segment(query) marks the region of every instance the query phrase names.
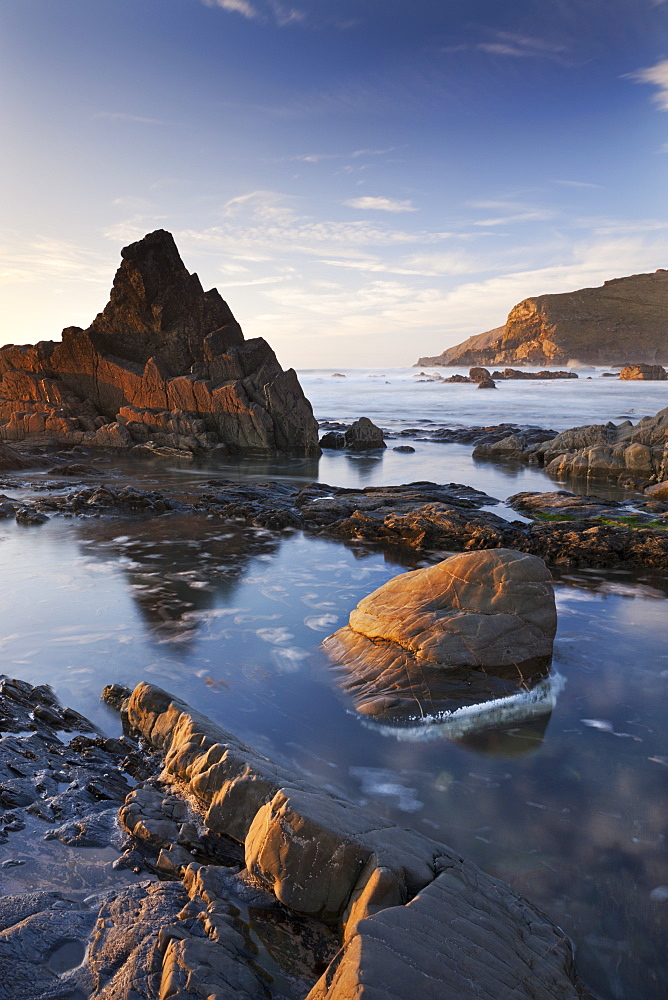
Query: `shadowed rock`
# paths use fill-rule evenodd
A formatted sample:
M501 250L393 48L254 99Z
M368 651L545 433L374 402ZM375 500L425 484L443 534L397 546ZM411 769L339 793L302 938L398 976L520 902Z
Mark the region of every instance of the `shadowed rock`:
M505 548L459 554L428 568L399 575L362 600L350 616L349 624L324 641L324 647L341 666L341 686L352 695L357 710L365 714L380 715L459 707L497 697L544 676L549 668L556 625L556 613L550 573L541 559Z
M86 331L74 326L64 329L61 343L41 342L34 346L8 346L0 349L0 439L53 441L104 447L129 447L139 444L196 452L225 447L229 450L294 451L309 454L318 454L317 425L293 369L283 371L269 345L261 337L246 341L230 309L215 289L204 292L197 275L187 272L170 233L158 230L122 250L123 261L116 274L109 302Z

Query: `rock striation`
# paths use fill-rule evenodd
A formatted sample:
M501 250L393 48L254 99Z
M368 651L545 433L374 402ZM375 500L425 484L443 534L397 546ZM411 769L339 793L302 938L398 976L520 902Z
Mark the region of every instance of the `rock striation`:
M344 690L352 696L358 712L380 716L415 712L416 704L427 705L431 711L449 711L504 695L545 676L550 666L557 619L550 573L541 558L504 548L458 554L427 568L399 575L363 599L350 614L349 624L324 641L325 649L340 666L340 681Z
M207 830L235 838L244 844L247 874L298 914L339 927L343 945L310 991L306 1000L339 1000L381 996L386 1000L407 1000L417 995L436 1000L455 994L462 998L497 997L502 987L519 1000L574 1000L590 996L575 973L570 946L562 931L524 899L445 846L413 831L404 830L343 798L309 784L251 749L173 696L149 684L141 684L119 704L129 729L165 754L164 776L204 814ZM184 861L176 872L189 896L211 901L203 920L207 936L189 946L190 926L158 936L157 969L162 961L162 996L247 995L222 992L211 974L232 949L223 936L217 949L216 929L230 933L218 906L225 892L211 867L199 868ZM183 948L181 980L166 978ZM201 992L192 989L193 965L201 978ZM107 696L118 706L118 689L108 690ZM125 971L141 976L141 965ZM244 958L238 942L238 960Z
M108 303L86 330L71 326L63 331L62 341L0 348L0 440L50 442L115 448L149 444L188 452L223 451L293 451L305 454L318 454L317 424L293 369L283 371L269 345L261 338L245 340L241 328L217 290L204 291L197 275L187 272L170 233L160 229L123 249Z
M602 286L558 294L548 294L525 299L512 309L504 326L472 337L434 357L418 359L417 365L448 366L528 364L562 364L569 363L627 365L631 363L662 364L668 362L668 270L660 269L653 273L633 275L606 281Z

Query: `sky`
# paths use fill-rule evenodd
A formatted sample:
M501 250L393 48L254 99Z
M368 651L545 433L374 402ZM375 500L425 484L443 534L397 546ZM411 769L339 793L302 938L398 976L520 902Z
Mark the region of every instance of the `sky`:
M173 232L187 268L198 273L205 288L218 287L248 336L265 336L285 367L405 366L503 322L512 305L528 296L595 285L614 277L668 267L668 0L293 0L178 0L4 0L0 6L1 131L0 186L0 344L58 339L63 326L87 326L106 301L122 247L159 227Z

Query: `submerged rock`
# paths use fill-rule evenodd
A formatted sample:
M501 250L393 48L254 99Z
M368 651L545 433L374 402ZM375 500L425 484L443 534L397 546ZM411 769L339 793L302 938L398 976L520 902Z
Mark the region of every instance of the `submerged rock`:
M204 292L197 276L186 271L171 234L159 229L122 250L123 261L116 274L109 302L86 331L73 326L63 330L62 341L0 348L0 439L75 443L98 447L123 448L148 444L191 452L207 451L223 443L233 450L294 451L306 454L318 454L317 425L293 369L283 371L269 345L261 337L246 341L229 307L215 289Z
M550 574L542 560L534 556L502 548L453 556L433 566L399 575L365 598L350 615L349 624L323 642L330 656L341 665L341 686L352 695L357 711L373 715L415 712L416 704L439 710L484 701L545 675L549 669L556 626L556 612Z

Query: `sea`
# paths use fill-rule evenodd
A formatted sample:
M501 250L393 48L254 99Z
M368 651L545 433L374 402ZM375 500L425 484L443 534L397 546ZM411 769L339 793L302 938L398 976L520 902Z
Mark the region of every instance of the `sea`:
M667 994L668 854L666 844L668 756L668 579L648 569L554 569L559 623L551 676L531 691L436 718L419 713L397 728L358 715L337 684L337 674L320 643L344 623L359 600L394 576L423 564L413 557L291 532L278 533L221 522L212 517L179 513L155 518L67 518L55 516L39 527L0 521L0 653L3 673L52 686L62 702L88 715L109 735L120 734L119 719L99 701L103 685L148 680L183 698L230 732L309 779L450 846L523 894L558 923L573 943L580 976L601 1000L663 1000ZM221 480L311 482L350 487L429 481L472 485L501 502L490 509L512 520L518 516L504 502L519 491L565 489L617 499L640 495L608 482L554 482L540 467L473 460L471 445L439 443L431 430L512 423L559 431L577 424L636 421L668 406L668 382L624 382L603 376L604 369L579 369L577 380L503 381L495 390L431 381L430 374L452 375L455 370L376 368L300 371L298 375L319 422L347 423L366 415L387 432L387 449L368 453L324 452L321 458L273 457L182 461L177 459L89 454L109 482L174 492ZM26 862L0 871L0 893L55 887L85 888L113 884L112 856L40 840L0 845L0 854ZM17 473L2 478L1 491L11 499L58 491L45 475Z

